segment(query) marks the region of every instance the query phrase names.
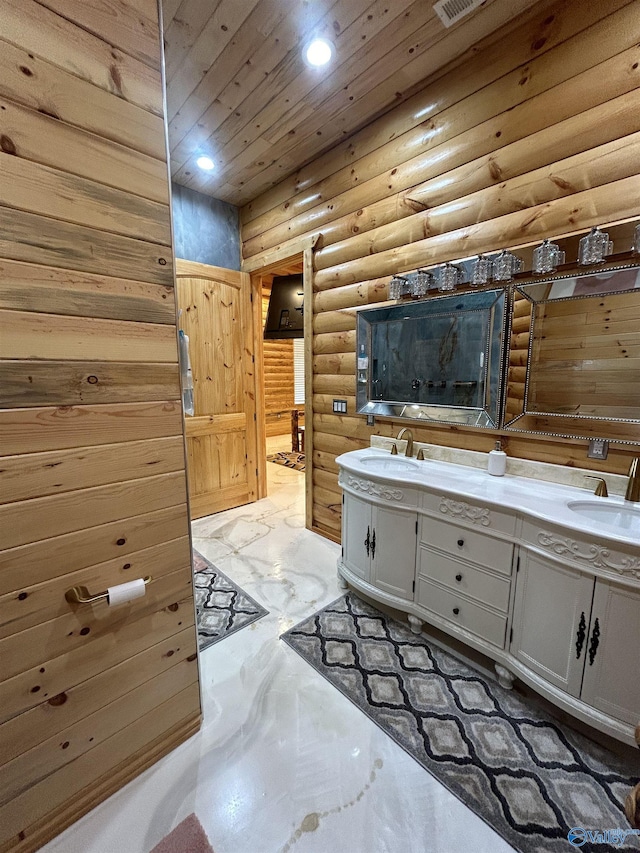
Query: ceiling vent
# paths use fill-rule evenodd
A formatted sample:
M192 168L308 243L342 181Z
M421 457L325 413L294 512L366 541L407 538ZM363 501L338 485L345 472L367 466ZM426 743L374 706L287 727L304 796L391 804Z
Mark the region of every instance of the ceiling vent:
M465 16L482 5L486 0L439 0L433 7L436 13L446 28L456 23Z

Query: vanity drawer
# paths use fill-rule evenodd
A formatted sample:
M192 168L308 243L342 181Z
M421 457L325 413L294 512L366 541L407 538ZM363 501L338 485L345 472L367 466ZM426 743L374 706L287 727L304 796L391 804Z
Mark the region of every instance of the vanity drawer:
M480 530L490 531L494 530L510 535L514 535L516 527L516 515L492 506L483 506L482 503L469 500L461 500L457 498L440 494L436 492L423 492L421 506L427 511L453 523L460 522ZM494 479L487 475L490 480Z
M419 550L419 576L425 579L435 580L440 584L449 588L456 593L461 593L475 601L486 604L505 613L509 610L510 581L507 577L499 576L422 547Z
M513 551L513 544L465 527L460 526L428 517L422 517L420 531L420 543L430 547L436 548L449 554L486 567L506 575L511 575Z
M471 602L467 599L443 588L428 580L418 577L418 603L422 606L446 620L454 627L464 628L468 631L500 648L504 648L507 620L507 616L494 613L482 606Z

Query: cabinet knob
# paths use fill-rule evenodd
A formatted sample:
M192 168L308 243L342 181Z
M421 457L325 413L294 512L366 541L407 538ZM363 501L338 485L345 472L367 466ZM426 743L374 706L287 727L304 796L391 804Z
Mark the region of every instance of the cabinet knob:
M454 609L453 607L453 613L454 615L458 615L460 611L460 609L459 607L455 607Z
M457 544L459 547L463 547L464 545L464 538L463 540L462 538L457 540Z
M455 576L455 580L458 582L461 582L463 577L464 576L460 573L459 573Z

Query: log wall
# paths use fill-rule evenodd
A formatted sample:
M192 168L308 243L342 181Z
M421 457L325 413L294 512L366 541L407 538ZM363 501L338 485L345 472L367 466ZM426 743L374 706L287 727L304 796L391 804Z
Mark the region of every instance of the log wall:
M198 729L200 710L176 332L158 9L155 3L130 0L100 4L52 0L2 0L0 12L0 456L0 851L33 851ZM69 604L64 593L75 585L85 585L92 594L148 574L154 577L144 597L120 606Z
M340 534L340 497L335 456L368 443L371 433L395 435L400 424L382 420L368 429L362 417L355 417L355 309L386 299L389 277L394 273L501 248L536 243L545 237L577 233L593 225L620 221L640 215L640 93L640 0L567 0L541 3L425 84L419 93L266 192L241 209L243 255L252 270L278 253L293 254L305 239L318 236L313 277L313 527L337 539ZM569 465L586 465L586 442L507 434L502 437L509 455ZM459 428L415 428L417 440L485 451L492 448L496 433ZM631 451L614 445L606 462L589 461L593 468L626 473ZM335 395L348 400L348 416L333 416L330 402Z

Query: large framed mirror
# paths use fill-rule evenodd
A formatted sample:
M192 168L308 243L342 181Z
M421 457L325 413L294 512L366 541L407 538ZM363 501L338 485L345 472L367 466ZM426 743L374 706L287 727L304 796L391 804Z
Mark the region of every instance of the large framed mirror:
M640 266L625 266L515 286L510 321L507 388L504 397L504 427L508 430L556 435L563 437L601 438L640 444Z
M358 312L356 405L359 413L405 419L461 424L494 429L499 426L503 367L503 345L506 326L506 290L501 289L467 292L364 310Z

